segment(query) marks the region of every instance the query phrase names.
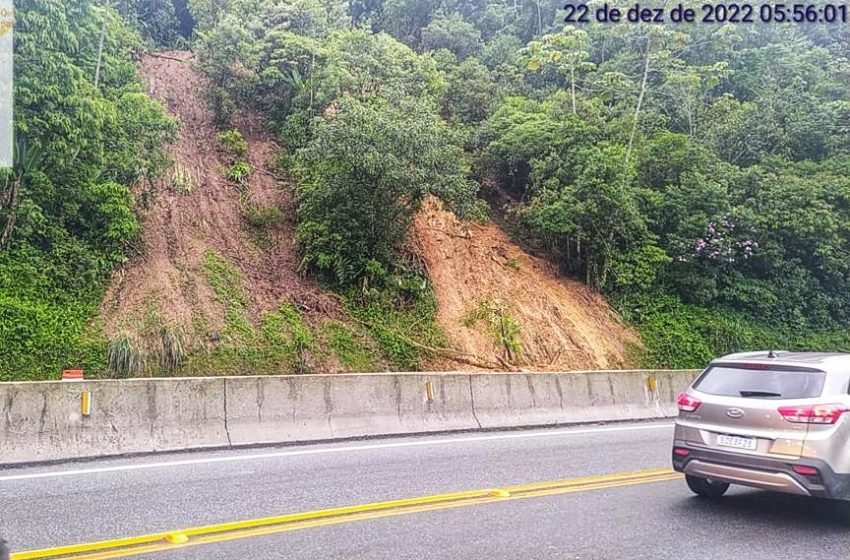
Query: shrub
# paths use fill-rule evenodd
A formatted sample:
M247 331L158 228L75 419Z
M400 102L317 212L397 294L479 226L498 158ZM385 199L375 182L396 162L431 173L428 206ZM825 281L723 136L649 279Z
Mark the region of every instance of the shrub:
M232 182L242 185L246 184L252 172L250 165L243 161L237 161L227 170L227 179Z
M107 363L108 373L112 378L123 379L136 376L144 371L146 366L146 357L140 343L136 339L126 332L121 332L116 337L109 341L107 352Z
M642 367L655 368L702 368L715 357L735 352L774 349L798 351L850 351L850 332L830 330L816 331L777 326L772 322L753 318L742 312L724 308L708 308L684 304L675 296L651 292L620 297L616 304L624 319L639 331L643 345L634 349L634 354Z
M284 218L283 212L277 206L271 205L266 206L251 204L242 207L242 215L244 220L253 227L259 229L264 229L277 226L283 222Z
M478 322L483 321L487 324L488 332L496 344L503 349L507 360L512 363L518 363L521 353L521 343L519 339L522 330L519 322L508 313L508 307L502 302L498 300L483 300L465 316L462 322L466 327L473 328Z
M248 145L241 133L238 130L235 129L219 133L218 137L219 141L227 152L232 156L237 158L241 158L247 153Z
M178 372L185 359L185 354L182 337L179 331L169 326L164 326L160 329L159 338L160 364L165 373L172 374Z
M172 176L171 185L176 191L183 195L188 195L195 189L195 178L184 168L180 166L176 166Z

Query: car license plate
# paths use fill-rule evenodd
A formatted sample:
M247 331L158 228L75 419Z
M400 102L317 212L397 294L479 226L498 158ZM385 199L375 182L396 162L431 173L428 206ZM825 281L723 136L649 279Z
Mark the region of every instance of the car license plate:
M717 444L721 446L749 450L756 450L757 443L755 438L726 435L717 435Z

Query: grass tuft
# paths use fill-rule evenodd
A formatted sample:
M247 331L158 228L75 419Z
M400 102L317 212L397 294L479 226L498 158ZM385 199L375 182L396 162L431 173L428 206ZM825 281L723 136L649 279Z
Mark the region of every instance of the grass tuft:
M136 339L126 332L120 332L116 337L109 341L107 348L107 367L109 376L116 379L124 379L137 376L145 370L146 362L146 357L140 343Z

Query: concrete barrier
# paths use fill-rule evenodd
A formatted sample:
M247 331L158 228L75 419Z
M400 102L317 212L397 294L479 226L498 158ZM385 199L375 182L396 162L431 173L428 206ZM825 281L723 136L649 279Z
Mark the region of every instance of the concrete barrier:
M278 377L228 378L227 383L227 426L233 445L245 445L343 438L479 428L473 414L468 374L340 374ZM429 381L433 398L429 399Z
M58 460L65 459L224 446L228 445L224 419L224 379L141 379L120 381L0 383L0 424L0 464ZM90 391L92 404L91 416L83 417L81 407L81 394Z
M663 371L653 372L631 371L598 371L519 375L508 373L496 373L471 377L473 399L476 415L482 428L495 428L657 418L676 415L675 397L695 378L695 371Z
M393 373L210 378L112 380L77 382L0 383L0 465L176 450L232 447L373 436L511 427L542 426L586 422L657 418L675 415L675 396L694 379L696 371L614 371L606 372L536 373ZM89 416L82 415L81 395L90 392L92 407Z

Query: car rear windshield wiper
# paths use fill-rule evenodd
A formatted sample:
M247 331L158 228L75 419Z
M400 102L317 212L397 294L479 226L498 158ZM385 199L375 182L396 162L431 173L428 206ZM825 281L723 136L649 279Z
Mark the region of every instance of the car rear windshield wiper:
M741 397L780 397L783 396L779 393L765 391L749 390L741 390L740 393Z

